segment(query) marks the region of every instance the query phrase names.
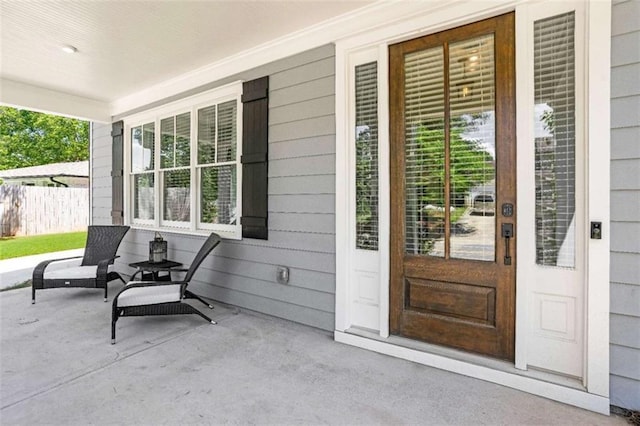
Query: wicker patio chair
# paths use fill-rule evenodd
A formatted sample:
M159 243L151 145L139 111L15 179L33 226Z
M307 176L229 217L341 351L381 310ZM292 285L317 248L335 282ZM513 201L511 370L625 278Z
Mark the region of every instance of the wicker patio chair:
M177 315L182 314L196 314L212 324L217 324L213 320L192 306L182 301L184 299L196 299L212 310L213 306L198 296L186 289L201 263L214 248L220 243L221 238L213 232L206 240L196 255L193 261L188 269L172 269L172 273L176 271L186 272L184 279L179 281L133 281L128 283L115 297L113 301L111 329L111 343L115 345L116 323L119 318L125 316Z
M124 280L117 272L109 270L115 259L117 250L125 234L129 231L129 226L89 226L84 256L73 257L43 261L35 267L32 277L32 304L35 304L36 290L55 288L99 288L104 289L104 300L106 303L108 292L107 283L116 279ZM71 260L73 259L83 259L75 265L62 269L53 270L48 268L52 263Z

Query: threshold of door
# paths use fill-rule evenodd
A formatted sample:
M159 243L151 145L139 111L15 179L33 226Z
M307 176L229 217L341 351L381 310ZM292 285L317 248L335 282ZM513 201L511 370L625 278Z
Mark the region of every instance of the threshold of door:
M344 332L338 331L333 332L335 341L425 365L502 385L606 415L610 415L609 398L588 393L580 380L537 370L530 371L518 370L509 362L494 359L396 336L384 338L373 332L356 328L350 328Z

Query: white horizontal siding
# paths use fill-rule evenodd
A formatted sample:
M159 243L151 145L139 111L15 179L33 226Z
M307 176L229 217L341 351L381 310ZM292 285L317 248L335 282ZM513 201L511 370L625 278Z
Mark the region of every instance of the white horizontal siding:
M640 285L617 283L611 283L611 311L618 314L634 317L640 317Z
M283 231L319 233L332 234L335 229L335 214L297 213L271 213L269 217L269 223L270 229Z
M97 123L93 123L92 127L91 144L91 175L92 179L91 186L92 209L91 216L91 223L95 225L108 225L112 223L111 214L111 145L111 124Z
M335 155L331 154L327 155L322 155L273 160L269 161L269 178L276 177L310 176L327 175L335 175Z
M335 193L335 174L317 174L315 175L289 176L275 177L271 176L269 182L269 186L268 193L274 195L299 194L331 194Z
M640 141L640 126L635 127L612 129L611 136L611 158L612 160L640 158L640 144L636 142Z
M630 221L626 222L614 221L611 225L611 251L617 252L640 253L640 222L632 222Z
M626 253L614 252L611 257L610 274L610 278L612 282L640 285L640 259L640 254L636 253Z
M314 137L277 142L271 142L269 146L269 156L270 160L290 158L299 158L307 156L315 156L320 155L335 154L335 135L325 135Z
M631 1L621 1L612 8L612 21L615 25L612 28L612 35L617 36L632 33L637 33L638 29L638 16L640 16L640 2L635 0Z
M611 132L611 297L610 348L611 376L611 404L631 409L640 409L640 76L640 1L617 1L612 7Z
M612 39L612 50L611 61L613 67L640 62L640 49L637 47L640 46L640 33L635 31L628 33L614 36Z

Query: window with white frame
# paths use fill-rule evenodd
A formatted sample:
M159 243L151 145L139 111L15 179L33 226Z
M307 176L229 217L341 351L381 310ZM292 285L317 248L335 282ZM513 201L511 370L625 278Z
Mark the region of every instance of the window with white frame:
M241 124L239 119L242 106L240 100L242 85L238 83L226 87L222 90L209 92L129 118L127 124L128 178L127 182L128 204L127 218L133 226L188 232L205 232L215 231L228 238L240 238L240 178Z

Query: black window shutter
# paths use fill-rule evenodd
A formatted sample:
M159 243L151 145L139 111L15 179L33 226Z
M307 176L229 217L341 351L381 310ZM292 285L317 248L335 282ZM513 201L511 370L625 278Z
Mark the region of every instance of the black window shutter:
M112 178L112 209L111 213L112 219L112 224L117 225L124 225L124 216L123 177L123 162L124 132L124 125L123 121L119 121L112 124L112 170L111 174Z
M268 239L267 191L268 173L268 111L269 105L268 100L269 76L243 83L243 136L241 161L242 165L242 210L243 214L241 220L243 238Z

